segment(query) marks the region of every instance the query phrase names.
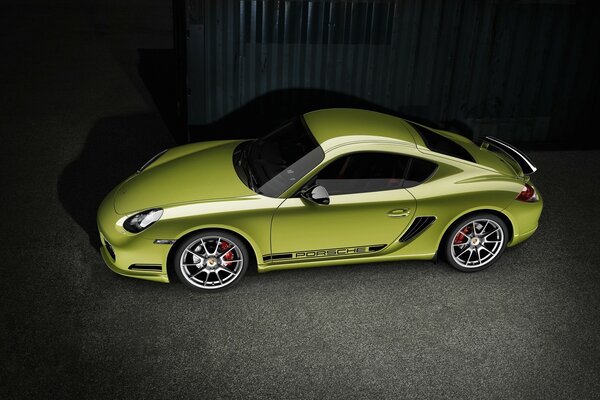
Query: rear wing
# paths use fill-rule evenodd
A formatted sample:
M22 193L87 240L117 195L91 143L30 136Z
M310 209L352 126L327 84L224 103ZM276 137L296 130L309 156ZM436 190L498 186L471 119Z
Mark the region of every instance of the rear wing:
M524 174L527 175L533 174L537 169L537 168L531 161L523 152L511 145L497 138L489 136L487 136L483 139L482 148L486 148L490 145L506 154L516 162L521 168Z

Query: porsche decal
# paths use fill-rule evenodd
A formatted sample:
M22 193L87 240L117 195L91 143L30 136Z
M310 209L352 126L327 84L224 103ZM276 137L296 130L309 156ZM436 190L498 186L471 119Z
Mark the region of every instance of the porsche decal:
M264 261L292 260L297 259L308 259L324 257L332 257L341 256L356 255L375 252L382 249L386 246L382 244L383 245L376 245L358 246L345 248L325 249L300 251L289 253L268 254L263 257Z

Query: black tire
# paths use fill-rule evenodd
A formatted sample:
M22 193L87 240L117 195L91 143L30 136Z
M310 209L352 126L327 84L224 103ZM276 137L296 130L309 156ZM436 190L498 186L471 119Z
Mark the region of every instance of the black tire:
M180 243L175 253L173 266L176 274L181 282L188 288L196 291L207 292L213 292L227 289L236 284L243 278L250 262L249 252L244 243L239 237L226 231L218 230L209 230L200 232L189 237Z
M446 260L452 267L464 272L476 272L487 268L499 259L504 251L509 240L509 232L503 220L495 215L487 213L480 213L467 216L461 219L451 226L444 237L443 250Z

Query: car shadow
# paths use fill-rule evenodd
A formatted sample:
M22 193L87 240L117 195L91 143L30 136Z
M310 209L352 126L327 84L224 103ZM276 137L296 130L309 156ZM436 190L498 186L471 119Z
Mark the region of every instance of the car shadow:
M57 183L58 197L63 207L72 218L88 234L90 245L97 250L100 244L96 224L96 211L103 198L120 182L133 173L150 158L163 149L175 145L174 139L168 134L160 115L156 113L142 113L127 116L107 117L99 120L94 124L87 137L83 149L76 159L69 163L59 176Z
M411 115L382 106L364 99L343 93L328 90L303 88L292 88L271 91L257 97L240 107L228 113L215 121L205 124L193 124L188 127L190 141L212 140L216 139L253 138L261 136L294 117L312 111L327 108L358 108L380 112L401 117L436 128L453 130L467 137L472 137L472 133L467 126L456 121L438 122L425 119L417 115Z
M187 134L185 128L184 122L178 112L177 95L177 76L175 53L174 49L153 49L141 48L137 50L138 58L138 62L136 71L152 100L165 125L174 139L181 143L187 141Z
M420 116L402 112L420 108L410 106L395 110L364 99L359 97L336 91L312 88L290 88L273 90L257 96L243 105L227 112L216 120L201 124L195 123L201 111L186 110L186 100L181 98L186 96L186 90L181 88L181 82L177 82L177 77L182 75L177 71L176 52L172 49L154 49L142 48L137 50L139 62L135 71L139 76L170 133L179 142L227 139L243 139L259 137L279 126L289 119L307 112L325 108L334 108L338 107L366 109L402 117L434 127L455 131L471 138L472 133L466 124L456 120L440 122L425 119ZM190 124L185 120L189 114Z

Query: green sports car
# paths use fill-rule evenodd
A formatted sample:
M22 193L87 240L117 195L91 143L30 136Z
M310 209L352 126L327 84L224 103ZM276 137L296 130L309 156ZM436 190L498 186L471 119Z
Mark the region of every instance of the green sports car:
M308 113L290 121L261 139L200 142L172 148L157 155L107 195L97 211L102 258L113 272L132 277L163 282L175 275L189 288L212 291L228 287L241 280L249 266L255 264L259 272L293 268L442 257L460 271L480 271L495 262L506 248L524 241L536 231L542 208L542 198L528 178L537 169L521 151L498 139L487 136L479 146L459 135L431 128L393 116L359 109L327 109Z

